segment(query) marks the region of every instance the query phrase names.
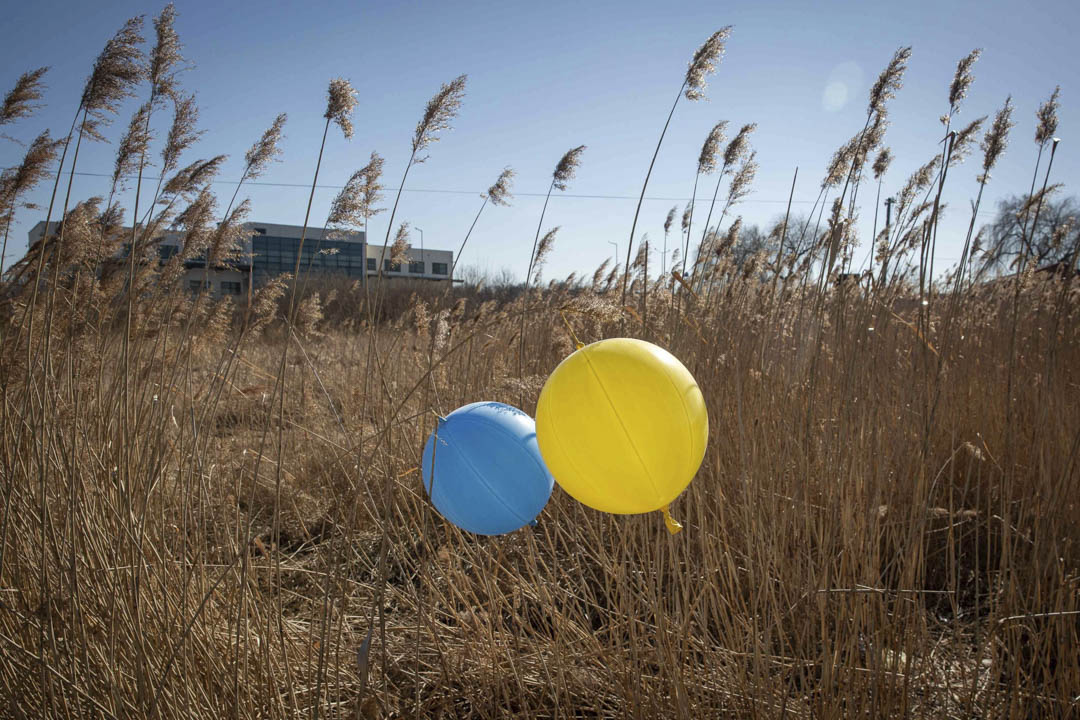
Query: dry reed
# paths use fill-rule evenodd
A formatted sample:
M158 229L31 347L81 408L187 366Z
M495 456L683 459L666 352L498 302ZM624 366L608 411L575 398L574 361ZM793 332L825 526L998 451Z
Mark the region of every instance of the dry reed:
M531 291L555 236L538 225L525 293L494 295L476 288L365 288L313 278L310 293L280 277L249 298L243 307L178 291L183 261L203 254L226 261L241 239L247 203L237 194L277 156L283 114L246 155L244 176L222 214L208 185L223 158L179 164L196 139L195 113L173 72L144 70L131 22L95 67L95 94L79 111L88 137L100 132L139 75L173 100L175 113L161 156L173 174L155 193L143 246L166 221L181 233L182 253L167 263L128 260L129 282L115 268L125 214L111 202L92 197L60 212L65 244L41 242L2 280L0 357L0 714L13 717L253 718L258 717L1072 717L1080 710L1080 528L1080 297L1072 273L1043 277L1023 265L1009 282L964 282L964 266L975 255L974 208L962 262L951 282L918 293L947 170L983 128L970 124L900 188L894 221L881 235L881 280L870 289L823 281L852 238L856 191L867 157L883 142L885 103L898 88L910 51L899 50L872 90L866 124L839 153L815 207L829 228L787 244L789 216L775 226L776 259L732 260L743 220L702 232L708 277L649 278L645 241L633 265L596 268L590 283L555 282ZM676 506L686 530L672 537L655 517L597 514L556 490L538 525L498 539L464 534L432 514L418 477L421 441L438 411L482 397L531 407L547 374L582 340L647 334L693 371L710 411L710 441L702 469ZM326 225L348 230L380 212L382 159L374 152L335 202ZM4 174L0 207L6 223L65 146L42 133L17 172ZM464 76L440 89L417 126L405 175L460 109ZM756 164L746 127L726 149L721 176L734 169L724 213L750 189ZM1030 190L1025 210L1035 224L1050 184L1057 128L1057 91L1038 112L1037 145L1050 151L1041 191ZM153 149L148 103L119 143L116 184ZM1013 108L1008 100L983 136L978 198L1007 145ZM723 49L719 33L695 56L683 87L697 96ZM331 82L325 119L351 135L352 88ZM179 59L171 8L158 19L158 48ZM548 188L565 190L584 146L563 156ZM953 111L969 89L972 54L959 67L948 100ZM483 206L509 200L509 168L486 193ZM630 282L642 284L640 313L622 302ZM880 182L892 156L883 148L871 168ZM390 260L402 260L403 223ZM688 244L691 205L681 227Z

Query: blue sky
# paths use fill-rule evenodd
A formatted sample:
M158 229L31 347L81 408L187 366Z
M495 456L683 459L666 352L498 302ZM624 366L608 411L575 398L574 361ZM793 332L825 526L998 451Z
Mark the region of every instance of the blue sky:
M322 129L327 82L336 75L348 78L360 93L352 141L331 132L311 216L320 226L336 188L376 150L386 158L387 206L405 168L411 135L425 103L441 84L464 72L470 78L460 117L410 176L397 217L423 229L426 247L457 249L481 201L479 195L507 164L517 171L511 208L486 208L460 262L496 272L507 267L522 279L551 171L566 149L587 144L578 177L550 203L545 226L562 226L544 276L592 271L618 245L624 255L638 194L661 128L694 50L717 28L734 25L723 64L709 80L708 101L680 102L648 188L638 229L658 248L667 209L689 198L700 145L714 122L759 123L752 141L761 167L751 195L733 211L748 223L767 224L783 213L795 166L800 167L793 211L809 210L832 152L863 126L868 88L899 45L914 46L904 88L892 102L886 143L897 157L884 183L883 198L937 152L948 87L958 59L977 46L985 50L958 122L993 114L1010 93L1016 106L1013 138L987 190L980 221L990 221L997 198L1026 191L1035 162L1034 110L1061 84L1060 143L1052 179L1077 188L1078 62L1073 40L1080 16L1078 3L907 2L903 4L820 2L635 3L615 2L332 3L180 2L177 28L192 66L181 82L197 94L205 136L188 158L228 153L222 181L238 179L244 152L280 111L288 113L282 159L261 180L302 187L248 186L254 220L301 223ZM0 47L0 87L5 93L23 70L50 64L44 109L8 131L26 142L44 127L66 133L90 64L105 42L131 14L155 15L162 6L135 2L59 3L20 3L8 9ZM950 264L959 256L982 153L978 151L950 177L938 246L938 268ZM78 164L81 171L110 174L114 144L85 147ZM108 193L106 177L77 176L73 198ZM860 238L869 239L874 212L873 191L862 191ZM20 254L36 214L23 211L13 230L14 253ZM0 166L17 163L23 149L0 139ZM131 101L110 130L114 141L141 99ZM371 240L382 240L388 213L372 221ZM226 202L233 188L224 182L215 187ZM159 138L170 118L160 115Z

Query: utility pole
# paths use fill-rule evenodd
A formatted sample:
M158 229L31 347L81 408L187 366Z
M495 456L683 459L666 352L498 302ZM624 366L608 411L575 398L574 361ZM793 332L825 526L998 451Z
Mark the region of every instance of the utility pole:
M895 197L889 197L885 199L886 213L886 218L885 239L886 247L888 246L891 226L891 209L895 201ZM880 274L881 278L880 285L884 288L887 278L887 271L889 260L887 251L883 256L882 266Z

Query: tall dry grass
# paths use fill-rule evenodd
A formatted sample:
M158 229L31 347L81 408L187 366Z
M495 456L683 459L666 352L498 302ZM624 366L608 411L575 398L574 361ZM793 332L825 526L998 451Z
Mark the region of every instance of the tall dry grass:
M589 283L552 282L532 293L395 289L284 280L257 291L246 308L181 291L179 262L205 253L226 259L241 234L235 199L221 215L205 183L222 160L195 161L162 183L154 217L126 230L112 205L92 198L62 212L63 221L5 277L2 300L0 490L0 713L7 717L1070 717L1078 712L1080 432L1080 303L1072 276L1042 277L1029 266L1005 281L974 285L961 267L946 283L930 283L937 203L958 137L904 185L895 222L878 241L882 281L870 288L835 281L852 251L856 190L883 138L875 129L907 56L900 51L875 87L865 125L833 160L815 210L824 215L828 190L837 193L823 233L781 223L779 248L737 265L720 229L704 228L692 277L599 268ZM694 372L710 410L710 443L700 474L671 509L687 530L672 537L657 517L600 515L556 490L538 525L498 539L462 534L433 513L420 486L419 451L438 414L481 398L534 406L542 381L573 348L571 333L586 342L621 333L646 337L668 348ZM367 224L380 186L370 164L343 219ZM172 222L184 232L185 252L164 266L155 261L155 233ZM274 158L282 117L247 156L248 178ZM44 173L3 176L5 213ZM984 169L1004 147L1010 121L1003 115L984 138ZM417 129L445 129L449 116L426 113ZM97 132L114 105L106 106L82 124ZM127 241L131 253L122 266L114 258ZM39 169L62 150L51 143Z

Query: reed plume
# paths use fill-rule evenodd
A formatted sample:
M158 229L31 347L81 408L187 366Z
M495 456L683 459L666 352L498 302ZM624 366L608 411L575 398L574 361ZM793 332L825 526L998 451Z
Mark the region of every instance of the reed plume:
M713 34L695 53L689 64L684 82L686 99L693 101L705 98L704 92L708 75L715 73L717 66L722 60L726 47L726 42L730 37L732 26L725 26Z
M354 132L351 116L357 104L357 93L348 81L342 78L337 78L329 82L327 106L324 116L327 120L338 125L346 139L352 139Z
M509 206L509 201L512 197L511 190L512 183L515 172L509 167L505 167L493 185L484 193L484 198L495 205Z
M327 219L327 226L342 229L366 225L367 220L385 209L374 207L382 198L381 191L383 187L380 181L384 160L376 152L372 152L368 164L353 173L345 185L332 202Z
M95 61L90 75L85 84L70 128L65 139L45 219L45 232L42 238L42 251L37 253L35 279L41 279L46 256L51 254L44 249L54 243L57 248L56 257L63 256L64 224L59 223L59 231L55 237L50 234L51 223L64 162L77 125L79 129L70 166L66 193L60 213L61 219L67 215L82 139L103 140L101 129L118 109L121 101L134 94L134 89L144 76L145 70L140 49L142 16L130 19L108 42ZM53 282L48 292L45 319L43 351L46 357L50 351L59 265L54 263ZM33 357L36 313L30 311L37 306L40 284L34 281L30 302L25 306L23 320L28 319L28 331L27 362Z
M666 276L667 246L667 241L670 230L674 222L677 212L677 206L673 206L669 211L667 215L663 226L664 230L664 242L662 254L662 268L661 277Z
M1051 95L1039 108L1037 112L1037 126L1035 136L1035 142L1041 146L1053 139L1057 131L1058 123L1058 117L1057 113L1059 106L1060 86L1056 86Z
M878 153L872 166L872 171L875 180L881 180L891 164L894 158L889 147L884 147Z
M188 205L178 213L173 223L174 227L182 230L181 243L181 254L187 259L193 259L203 252L209 244L216 213L217 201L208 184L203 186Z
M934 258L936 254L936 241L940 212L942 208L941 199L947 174L949 169L962 163L971 149L972 144L983 119L977 120L958 132L952 130L952 124L961 102L966 96L974 80L971 70L981 54L981 49L975 49L959 61L950 86L948 96L949 105L948 112L939 119L945 127L943 142L945 149L937 177L937 191L933 203L933 208L927 233L923 239L919 266L920 270L920 297L924 291L925 279L933 276ZM920 321L925 323L928 314L924 311L920 316ZM851 206L854 207L854 195Z
M93 140L104 140L101 130L118 110L122 101L134 95L135 88L144 77L145 69L139 45L143 42L141 31L143 20L140 16L129 19L108 42L96 59L84 86L71 128L66 136L46 217L46 240L50 240L48 231L65 158L77 125L79 129L69 172L67 191L60 215L66 217L81 143L83 137ZM55 242L62 244L64 239L62 222Z
M543 219L548 211L548 203L551 199L552 190L556 189L565 191L569 186L569 181L576 176L581 162L581 156L585 150L585 146L581 145L566 151L556 164L551 176L551 183L548 187L548 194L544 195L543 207L540 211L540 220L537 224L537 231L532 242L532 248L529 252L529 266L525 273L525 293L522 299L522 329L517 338L517 380L524 383L525 374L525 341L526 319L528 312L529 286L534 280L534 268L536 272L536 279L540 278L540 268L535 268L538 258L542 260L550 251L555 238L557 227L545 234L542 242L540 238L540 230L543 226ZM518 399L518 405L525 402L525 387L523 383L522 394ZM546 246L541 254L541 245L545 240Z
M432 98L426 103L424 111L415 128L411 144L411 152L401 179L387 223L387 228L378 264L378 283L381 288L382 267L391 232L405 182L412 167L427 160L427 155L418 155L439 139L438 134L451 129L451 123L456 117L461 108L465 92L467 76L463 74L448 83L444 83ZM370 306L373 312L379 301L377 297L375 305Z
M982 171L979 181L984 182L989 179L991 171L1004 152L1007 146L1009 132L1015 124L1012 119L1013 108L1010 95L1006 100L1002 108L997 112L991 125L980 144L984 154L983 158Z
M5 231L13 220L14 211L18 206L19 198L29 192L48 176L48 165L54 161L63 141L54 140L46 129L32 141L19 165L5 169L0 174L0 220Z
M165 182L162 189L163 194L169 196L182 197L194 195L213 180L219 171L221 166L228 157L224 155L219 155L209 159L199 159L178 170L169 178Z
M883 178L891 164L893 159L893 155L888 147L884 147L879 150L870 168L874 179L877 183L877 192L874 207L874 217L871 243L867 251L867 256L863 263L870 263L868 271L873 277L873 266L879 245L878 223L878 214L881 203L881 193L883 182Z
M128 132L131 148L120 147L115 166L128 165L125 172L137 169L137 174L131 238L132 249L138 245L139 205L143 170L147 163L146 156L151 139L150 122L154 110L168 99L173 100L174 110L173 122L161 152L163 163L150 205L144 217L149 218L158 202L165 176L178 166L179 156L196 141L201 134L194 129L198 111L193 95L183 96L177 92L177 77L182 68L181 44L174 28L176 16L175 8L170 2L154 20L156 40L146 65L146 71L150 86L149 99L132 120ZM144 235L152 240L157 229L164 221L171 210L171 204L167 204L155 221L145 228ZM113 187L110 191L110 209L112 196L121 177L114 175ZM136 126L140 116L143 124L141 128Z
M443 85L434 97L430 99L425 108L424 112L415 129L412 144L412 150L414 157L439 139L438 134L451 129L451 123L460 110L463 101L467 76L463 74L448 83ZM415 157L414 162L424 162L427 157Z
M560 226L555 226L545 233L538 243L535 254L530 265L533 271L532 280L534 284L539 282L541 275L542 268L545 263L548 256L553 248L555 238Z
M586 148L586 145L580 145L566 152L559 161L554 171L551 187L564 192L568 187L568 182L575 177L576 173L581 161L581 156Z
M725 149L723 158L725 166L730 167L744 157L749 148L749 137L757 128L757 123L749 123L742 126L737 134L729 143Z
M246 178L253 179L259 178L266 169L281 153L280 144L283 137L283 128L287 119L287 113L280 113L269 127L245 154L245 170L243 174Z
M950 115L955 112L962 100L966 98L974 79L971 69L982 54L982 48L976 48L959 61L949 89L949 98Z
M829 188L839 185L840 178L845 181L839 195L841 199L847 197L848 189L852 188L845 226L852 226L858 188L861 182L862 172L869 155L883 141L887 114L887 103L903 85L903 79L911 53L911 47L899 47L884 70L879 75L869 92L866 118L863 129L834 155L828 169L819 198L824 197Z
M610 258L605 258L595 270L593 274L590 287L594 292L598 292L600 289L605 275L611 262Z
M239 259L243 246L243 242L250 236L250 232L243 225L250 212L250 202L246 199L231 209L220 222L216 224L210 236L206 254L205 267L215 267L229 264Z
M390 262L392 267L398 267L408 262L408 256L409 222L402 222L395 234L395 238L390 250Z
M906 70L911 54L911 46L896 49L893 57L872 86L869 94L868 107L868 116L874 113L884 114L886 110L886 104L903 85L903 76Z
M990 172L1006 149L1009 132L1014 125L1011 117L1012 113L1011 97L1009 97L1001 109L996 113L993 123L984 136L981 145L984 154L981 174L977 175L978 189L976 198L972 205L972 211L961 255L953 281L953 303L958 302L960 292L963 286L964 275L971 263L971 259L980 248L981 240L980 235L973 236L976 221L986 185L990 178Z
M951 151L949 161L952 166L958 165L964 161L973 149L976 143L978 133L986 120L985 116L976 119L960 130L955 132L953 137Z
M80 132L91 139L104 140L101 130L119 110L122 101L134 95L135 87L146 77L146 68L142 53L139 48L143 41L141 33L143 18L139 16L128 20L122 28L108 42L95 61L92 71L85 84L81 98L81 108L85 113Z
M717 169L717 157L720 151L720 147L726 140L725 131L728 124L728 120L721 120L711 129L704 142L699 156L697 168L698 174L710 174Z
M822 181L822 188L834 188L849 177L849 170L856 158L856 148L861 140L861 132L851 138L836 150L831 158Z
M124 187L122 182L126 175L137 169L140 159L145 153L151 141L151 135L147 128L151 108L149 103L143 103L132 117L126 130L120 140L114 162L114 168L112 176L112 188L109 195L118 188Z
M732 205L744 198L750 193L752 184L759 166L756 160L756 151L751 151L734 175L729 190L728 199L724 212ZM722 213L721 222L723 217Z
M714 73L722 59L731 30L730 24L713 33L694 53L679 91L672 105L662 130L644 180L635 211L628 240L625 264L629 267L636 231L636 227L644 197L655 163L676 108L684 92L688 100L693 101L704 98L704 91L708 75ZM625 273L623 282L621 304L625 305L629 273Z
M170 2L154 20L156 42L150 53L148 64L148 78L151 84L155 98L162 99L175 96L177 76L180 71L183 60L179 38L174 27L176 16L175 6Z
M166 142L161 153L162 163L161 172L162 176L173 171L178 165L180 156L198 141L204 131L197 129L198 109L193 95L183 95L172 93L174 109L173 120L166 138Z
M724 218L730 209L749 194L759 166L756 160L756 151L750 151L734 174L730 183L727 197L719 220L717 224L717 229L723 222ZM699 254L694 266L694 275L698 273L698 264L703 256L699 249ZM704 235L700 247L709 248L709 243ZM704 286L699 283L699 288Z
M15 86L5 95L3 101L0 105L0 127L16 120L30 116L38 107L36 103L42 96L42 91L44 87L43 78L49 68L43 67L23 73L16 82Z
M256 179L261 176L266 169L281 153L280 144L283 137L283 128L287 119L287 113L280 113L254 144L245 152L245 166L226 209L226 215L230 212L245 181ZM253 278L253 263L249 263L248 286L248 309L252 307ZM324 145L328 124L324 127L323 140Z
M515 172L509 167L505 167L496 180L482 195L482 203L468 230L458 251L455 255L450 270L450 284L448 284L446 292L449 293L452 287L454 271L466 244L483 210L489 202L494 205L509 206L509 201L512 197L511 190L512 183Z
M586 148L584 144L568 150L560 159L553 172L552 177L539 220L533 247L530 253L530 262L526 277L526 294L528 290L529 279L532 275L533 263L538 254L538 244L540 240L540 232L546 211L553 189L564 191L568 188L569 181L574 178L581 161L581 157Z
M737 216L730 226L722 241L718 244L714 250L714 254L719 257L730 251L738 242L743 222L742 216Z
M708 133L699 156L691 196L691 202L687 207L687 212L684 216L684 224L683 231L686 235L688 244L692 226L693 212L693 201L696 197L698 184L701 176L710 174L716 170L717 162L717 156L720 151L720 147L726 139L725 132L729 121L721 120ZM726 173L727 165L725 164L718 179L718 183Z
M526 275L521 315L521 331L519 335L518 380L523 382L526 321L530 285L533 279L534 265L538 256L541 256L539 245L541 241L540 234L550 197L554 189L565 191L570 180L574 178L586 146L581 144L569 150L561 157L552 173L552 179L546 194L530 255L530 259ZM548 251L554 238L554 230L549 232ZM519 403L523 402L524 394L519 397Z
M757 128L757 123L747 123L742 126L737 134L728 144L723 153L723 161L708 211L699 247L706 245L706 236L709 231L712 216L718 195L719 188L725 176L729 174L734 165L744 158L749 150L749 137ZM690 227L692 223L693 209L691 205L691 211L686 230L687 234L682 256L682 275L686 277L686 263L689 255ZM746 172L750 172L749 178L745 177L739 182L745 187L748 179L752 180L753 174L747 167ZM696 274L699 261L701 257L700 252L691 272ZM753 170L756 172L756 163Z
M14 221L15 211L20 205L20 199L29 192L48 176L48 166L55 160L63 141L53 140L47 130L36 137L31 143L18 166L0 171L0 227L3 233L3 243L0 249L0 273L3 269L10 229Z
M1060 86L1056 86L1047 101L1040 105L1036 113L1037 124L1034 139L1038 147L1036 162L1027 198L1027 204L1030 205L1035 196L1035 187L1041 164L1041 160L1048 143L1051 143L1051 165L1059 141L1055 136L1058 123L1057 111L1059 102ZM1028 223L1031 218L1030 212L1023 212L1020 230L1022 249L1026 250L1029 246L1028 237ZM992 128L985 142L987 146L983 149L988 157L993 147L989 139L995 128ZM1041 195L1035 215L1037 217L1041 208ZM1049 171L1048 166L1044 183L1044 189L1048 181ZM1019 301L1019 290L1017 290L1013 303ZM1024 252L1018 258L1023 266ZM985 170L983 176L989 176Z

